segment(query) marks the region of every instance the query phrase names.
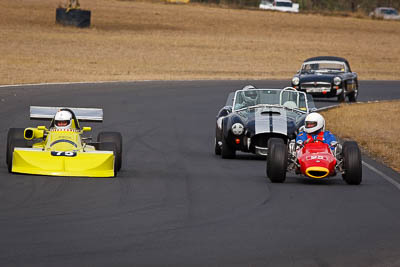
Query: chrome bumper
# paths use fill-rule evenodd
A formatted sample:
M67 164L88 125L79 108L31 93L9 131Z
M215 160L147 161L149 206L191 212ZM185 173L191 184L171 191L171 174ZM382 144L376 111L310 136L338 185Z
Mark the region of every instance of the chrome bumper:
M267 156L268 152L268 148L266 147L255 146L255 151L257 155Z

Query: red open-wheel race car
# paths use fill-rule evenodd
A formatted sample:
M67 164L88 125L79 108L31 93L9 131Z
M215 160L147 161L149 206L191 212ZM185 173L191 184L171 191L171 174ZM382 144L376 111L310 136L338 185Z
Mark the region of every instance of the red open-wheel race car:
M266 173L271 182L280 183L285 181L287 172L292 171L296 174L300 174L313 179L320 179L328 177L336 176L337 173L341 173L344 180L347 184L359 185L362 180L362 165L360 149L355 141L345 141L342 145L338 143L333 144L334 149L331 149L329 145L318 140L307 142L303 144L296 144L294 140L286 145L281 139L271 138L270 142L270 146L267 157L267 166Z

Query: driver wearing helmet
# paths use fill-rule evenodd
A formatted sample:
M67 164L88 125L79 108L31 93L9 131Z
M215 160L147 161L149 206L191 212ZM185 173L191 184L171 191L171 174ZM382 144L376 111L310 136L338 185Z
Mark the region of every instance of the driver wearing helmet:
M255 87L251 85L247 85L241 90L243 90L241 93L241 98L242 102L235 105L235 108L238 109L256 105L257 104L258 96L258 92L255 90L252 89L256 89Z
M244 101L246 104L246 106L253 106L257 104L258 96L258 95L257 91L253 90L248 90L243 93L243 97Z
M65 110L62 110L57 112L54 118L54 125L56 129L69 129L71 128L72 120L72 114L69 112Z
M329 145L331 149L334 149L337 143L335 136L329 131L325 131L325 120L321 114L317 113L310 113L305 120L305 129L297 135L296 139L296 143L299 145L312 141L320 141Z
M256 87L252 85L247 85L243 87L242 90L247 90L256 89Z

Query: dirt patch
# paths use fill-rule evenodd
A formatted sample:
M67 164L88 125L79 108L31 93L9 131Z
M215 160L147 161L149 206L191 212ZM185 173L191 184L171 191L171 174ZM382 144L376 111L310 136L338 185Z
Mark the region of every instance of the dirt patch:
M289 14L256 10L246 10L223 8L194 4L183 5L167 4L154 1L130 1L100 0L82 1L82 8L92 10L92 27L88 29L79 29L55 25L55 11L59 3L52 0L1 0L0 5L0 84L73 81L128 80L155 79L167 80L172 79L290 79L305 58L320 55L345 56L362 79L400 79L400 27L398 22L339 17L322 16L311 14Z
M355 140L372 155L376 158L380 158L387 164L396 170L400 172L400 144L398 140L400 129L400 101L387 101L378 103L345 104L337 108L322 112L326 120L326 128L342 138Z

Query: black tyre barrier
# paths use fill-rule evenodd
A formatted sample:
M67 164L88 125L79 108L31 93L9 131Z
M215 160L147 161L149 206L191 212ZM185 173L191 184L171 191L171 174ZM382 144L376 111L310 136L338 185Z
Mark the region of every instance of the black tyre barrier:
M57 8L56 11L56 22L63 25L68 26L73 26L81 28L89 27L90 25L91 11L88 10L74 9L67 10L66 8Z

